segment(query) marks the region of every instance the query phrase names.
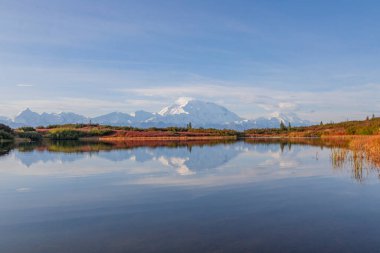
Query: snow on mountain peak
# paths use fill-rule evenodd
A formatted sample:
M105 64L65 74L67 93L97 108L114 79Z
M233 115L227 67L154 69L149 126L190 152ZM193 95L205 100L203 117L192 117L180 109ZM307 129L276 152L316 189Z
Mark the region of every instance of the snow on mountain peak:
M194 99L187 97L181 97L176 100L174 105L166 107L165 107L160 111L157 113L162 116L168 115L187 114L189 113L183 108L190 102Z
M281 121L285 123L290 122L297 120L298 120L297 116L294 114L289 114L291 113L286 114L279 112L274 112L270 114L270 119L276 118L280 123Z
M158 114L162 117L158 119L165 122L170 125L177 125L184 126L190 122L195 126L209 126L221 124L225 124L231 122L243 120L239 116L224 107L211 102L202 101L189 98L179 98L176 103L168 107L163 108Z

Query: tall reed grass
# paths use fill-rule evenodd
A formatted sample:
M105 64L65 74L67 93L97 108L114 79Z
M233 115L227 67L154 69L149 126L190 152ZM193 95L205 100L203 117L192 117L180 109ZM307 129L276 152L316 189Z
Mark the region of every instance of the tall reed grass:
M337 147L331 149L331 161L333 168L343 168L347 163L352 169L353 176L356 180L361 181L370 173L373 172L380 174L380 136L367 136L365 137L358 137L350 138L350 142L347 148Z

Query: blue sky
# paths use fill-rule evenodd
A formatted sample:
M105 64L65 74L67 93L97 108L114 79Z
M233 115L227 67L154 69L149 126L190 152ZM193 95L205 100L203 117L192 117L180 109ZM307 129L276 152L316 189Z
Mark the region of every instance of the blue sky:
M212 101L223 105L244 117L251 118L268 115L274 111L295 112L305 119L331 121L360 118L373 113L380 115L380 1L252 1L223 0L161 1L53 1L10 1L0 0L0 83L2 98L0 102L0 115L13 116L26 107L41 112L71 111L91 116L114 111L132 112L139 109L155 111L183 96Z

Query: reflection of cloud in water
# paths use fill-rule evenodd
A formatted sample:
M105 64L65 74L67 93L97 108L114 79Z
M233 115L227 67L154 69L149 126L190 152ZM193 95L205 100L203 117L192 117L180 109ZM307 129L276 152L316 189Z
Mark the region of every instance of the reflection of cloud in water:
M192 171L186 166L186 160L187 162L189 158L183 158L175 157L167 158L163 156L162 156L158 158L158 162L159 161L164 165L174 167L178 173L178 174L183 175L192 175L196 173Z
M300 165L300 161L299 157L300 151L298 148L295 152L295 150L288 150L284 151L284 149L276 149L278 150L271 148L273 149L269 149L266 153L269 157L259 165L268 166L275 166L281 168L292 168L296 167ZM261 149L260 151L259 149L260 154L264 154Z
M16 191L22 193L30 192L32 190L29 188L25 187L23 188L17 188Z

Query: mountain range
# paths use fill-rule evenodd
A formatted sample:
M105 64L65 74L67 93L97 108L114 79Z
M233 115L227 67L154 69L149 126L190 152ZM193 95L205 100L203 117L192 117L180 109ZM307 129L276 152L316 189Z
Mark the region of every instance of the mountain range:
M166 107L155 113L140 110L132 114L120 112L114 112L91 118L70 112L54 113L47 113L45 112L41 114L34 112L28 108L20 113L13 119L0 116L0 123L6 124L12 127L31 126L35 127L62 124L87 123L91 122L97 124L119 126L129 126L145 128L154 127L161 127L178 126L183 127L190 123L195 127L242 130L252 128L278 128L281 122L287 125L290 123L293 126L303 126L313 124L309 121L300 119L296 114L292 113L288 114L278 113L274 113L268 118L262 117L252 120L245 119L232 112L226 108L217 104L210 102L180 98L173 105Z

